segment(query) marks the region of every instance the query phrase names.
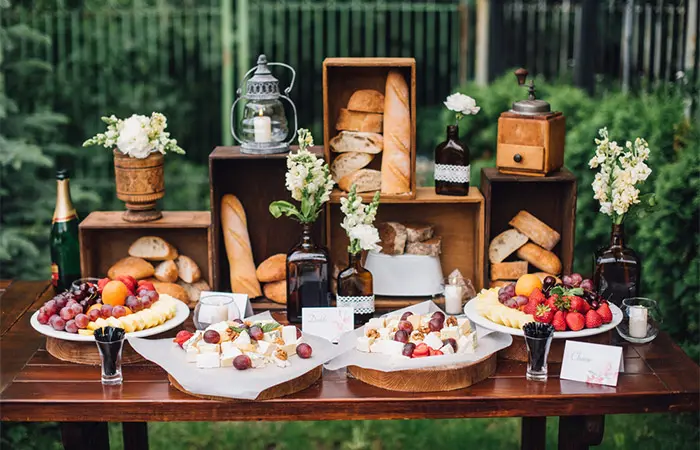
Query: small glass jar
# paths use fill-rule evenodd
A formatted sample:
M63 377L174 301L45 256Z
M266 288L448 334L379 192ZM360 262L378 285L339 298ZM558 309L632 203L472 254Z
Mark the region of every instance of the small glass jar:
M623 319L617 327L618 333L626 340L633 343L643 344L650 342L658 335L660 326L662 322L662 317L661 312L656 301L647 298L635 297L623 300L622 305Z
M221 295L209 295L200 299L195 308L193 316L193 322L197 330L203 330L213 324L229 320L234 320L240 318L240 312L231 297Z

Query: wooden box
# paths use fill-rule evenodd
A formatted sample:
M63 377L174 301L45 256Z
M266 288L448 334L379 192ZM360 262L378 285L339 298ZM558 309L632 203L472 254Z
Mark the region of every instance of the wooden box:
M517 176L500 173L496 168L483 168L481 172L481 188L485 201L486 220L485 225L485 279L489 281L490 267L488 256L488 248L493 237L510 228L509 221L521 210L527 211L561 234L561 241L551 250L561 259L563 273L570 274L573 265L577 185L575 176L565 168L546 177L537 178L526 176ZM530 272L539 272L540 270L530 266ZM516 259L514 255L506 260Z
M81 273L83 277L106 277L109 268L118 260L128 256L128 248L137 238L148 235L160 236L178 249L179 253L190 257L197 263L205 280L211 285L217 283L210 257L211 235L211 217L209 211L164 211L162 218L154 221L141 223L127 222L122 219L123 211L113 211L103 212L91 212L79 225L81 261Z
M471 279L477 292L484 286L483 270L484 252L484 198L476 187L471 187L468 196L442 196L436 195L433 187L418 187L415 199L384 199L380 205L375 223L394 221L402 223L425 223L435 226L435 236L442 236L442 253L440 257L443 275L447 276L454 268L459 269L464 277ZM329 208L327 227L328 242L332 263L342 265L348 261L347 249L349 242L345 232L340 225L343 218L339 203L332 199ZM406 300L395 297L377 297L376 307L382 309L386 308L393 309L406 306ZM426 300L421 298L412 302Z
M564 159L565 129L565 118L560 111L538 116L530 116L509 112L505 112L500 115L498 126L497 149L496 165L501 173L542 177L563 167Z
M416 191L416 179L415 175L416 159L416 63L414 58L326 58L323 63L323 95L324 117L324 149L327 161L331 164L337 154L331 153L329 144L331 139L339 133L336 129L336 121L341 108L345 108L351 95L359 89L374 89L384 94L387 75L391 69L398 69L403 75L408 85L409 90L411 143L410 150L410 192L406 194L384 194L381 198L414 198ZM382 153L377 154L367 168L381 170ZM343 194L337 187L334 191L334 198Z
M276 200L287 200L295 203L285 185L286 162L287 154L254 155L240 153L240 147L216 147L209 157L212 222L212 258L215 283L214 288L220 291L230 291L229 261L227 257L220 219L221 198L227 194L233 194L237 196L245 209L254 260L257 265L270 256L277 253L287 253L297 242L303 229L299 223L288 217L274 218L269 211L269 204ZM317 243L323 243L323 233L325 216L323 212L315 224L313 236ZM320 146L310 149L318 156L322 157ZM291 149L296 152L296 146Z

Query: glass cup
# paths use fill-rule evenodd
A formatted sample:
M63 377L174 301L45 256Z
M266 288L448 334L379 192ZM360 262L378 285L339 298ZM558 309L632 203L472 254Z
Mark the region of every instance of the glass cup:
M197 330L203 330L213 324L229 320L233 320L241 318L240 312L231 297L222 295L210 295L200 299L195 308L193 318L194 324Z
M79 288L81 284L85 283L89 283L95 285L96 287L100 279L99 278L91 277L87 277L85 278L81 278L76 280L72 282L71 286L71 290L75 291Z
M528 358L526 376L527 380L534 381L547 381L547 360L554 332L554 328L550 324L536 323L528 323L523 328L525 341L528 354Z
M124 330L119 328L105 327L94 337L100 354L101 364L101 381L103 385L117 385L122 384L123 380L121 364L123 347L125 335Z
M639 297L628 298L623 300L622 305L623 319L617 327L617 330L621 337L630 342L642 344L652 341L658 334L662 318L657 302L651 299Z

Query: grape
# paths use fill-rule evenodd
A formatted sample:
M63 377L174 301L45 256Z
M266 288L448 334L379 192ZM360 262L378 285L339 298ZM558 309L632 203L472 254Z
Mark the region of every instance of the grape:
M566 287L569 287L573 286L573 282L571 277L567 275L563 275L561 279L562 280L562 284Z
M595 291L595 289L593 281L590 279L585 279L580 283L580 287L585 290L590 291Z
M235 358L233 362L233 366L238 370L244 370L248 369L252 366L252 362L250 358L246 355L240 355Z
M206 343L214 344L218 344L219 343L221 338L219 333L217 331L213 330L209 330L204 333L203 338Z
M457 350L457 343L455 339L453 338L448 338L444 340L443 341L443 345L447 345L448 344L452 346L454 351L456 352Z
M75 321L71 319L65 323L65 331L71 333L77 333L78 331L78 327Z
M83 308L80 304L76 303L70 306L75 315L83 313Z
M312 348L309 344L305 343L302 343L297 346L296 351L298 356L303 359L307 359L311 357L312 353Z
M407 320L400 320L398 324L398 329L401 330L411 333L413 330L413 324Z
M256 341L260 340L263 340L264 336L264 334L261 328L257 326L254 326L250 328L249 332L250 338L256 340Z
M581 275L577 273L573 273L570 277L571 281L571 285L574 287L579 287L583 279Z
M516 299L514 298L512 298L510 299L504 303L504 305L510 308L517 308L518 304Z
M404 313L403 313L400 319L401 320L407 320L413 313L409 311Z
M517 307L524 306L528 303L528 297L521 295L514 297L514 299L517 305Z
M302 333L301 331L297 326L296 331L296 335L297 339L301 338L302 337Z
M406 343L403 348L402 353L403 356L412 357L413 352L416 346L414 343Z
M597 300L595 300L591 302L591 306L593 309L597 309L600 305L599 301Z
M150 296L146 296L141 299L141 305L143 309L150 308L152 304L152 299Z
M135 312L139 304L139 301L137 297L131 295L126 298L125 305L127 307L131 310Z
M86 328L89 322L89 319L87 315L81 313L76 316L74 320L78 328L82 329Z
M504 293L499 293L498 298L500 303L504 303L513 297L508 293L506 292L502 292Z
M101 306L100 313L102 317L102 318L106 319L110 317L111 317L113 308L111 305L105 304Z
M45 311L40 311L40 312L37 317L37 321L41 324L45 325L49 322L49 318L52 317Z
M584 292L582 296L589 304L598 299L597 293L586 290L584 290Z
M75 314L71 306L65 306L67 307L63 307L60 311L60 317L64 320L70 320L74 318Z
M444 324L444 313L443 316L443 320L440 320L440 318L434 316L429 322L429 328L431 332L435 332L439 331L443 328Z
M395 333L394 338L394 340L399 342L406 343L408 342L409 338L409 334L407 331L403 330L399 330Z
M89 288L88 289L88 294L91 296L95 295L98 291L98 290L97 286L91 284Z
M243 321L240 319L234 319L233 322L236 327L241 328L245 325Z
M543 281L543 291L548 291L556 284L556 280L554 277L550 276L546 276Z
M137 298L136 302L134 302L134 304L133 308L129 308L134 312L137 312L142 310L143 308L144 310L143 304L141 299Z
M125 316L126 316L126 310L123 306L119 305L113 307L112 312L112 316L115 318L119 318Z
M515 290L515 283L511 283L504 287L505 290L511 298L515 296L516 295Z
M91 321L95 321L99 318L101 317L101 313L100 309L97 308L89 310L87 315L89 320Z
M44 305L44 309L49 316L55 314L58 310L56 302L54 299L47 301Z
M65 327L66 323L66 321L59 316L55 315L50 318L49 323L55 330L59 331L63 331Z
M78 289L74 291L73 292L73 298L77 301L78 301L82 300L88 296L87 290Z
M150 295L152 302L154 302L158 301L159 297L159 295L157 291L153 290L152 292L151 290L151 295Z
M444 322L445 320L445 315L444 313L440 311L437 311L432 315L431 320L436 319L440 320L440 322Z

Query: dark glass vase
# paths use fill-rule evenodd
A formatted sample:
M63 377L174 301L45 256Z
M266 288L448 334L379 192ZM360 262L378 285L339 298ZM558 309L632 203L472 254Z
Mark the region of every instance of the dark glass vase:
M636 297L640 296L641 274L641 260L633 250L624 245L624 228L622 224L618 225L613 223L610 243L609 247L602 248L596 253L594 279L595 287L599 294L619 307L625 298Z
M302 307L330 307L330 299L329 269L330 261L328 250L324 247L314 243L311 236L312 223L304 223L301 238L298 244L288 252L286 263L287 267L287 311L288 321L292 323L301 323L302 314Z
M470 157L468 147L460 142L458 138L458 125L449 125L447 128L447 139L436 147L434 157L435 167L434 176L436 193L440 195L465 196L468 195L470 180Z
M356 254L349 254L349 263L348 267L341 271L337 280L337 291L336 302L338 307L352 307L354 310L354 321L355 327L361 326L368 322L373 316L375 308L374 304L373 281L372 274L362 266L361 253Z

